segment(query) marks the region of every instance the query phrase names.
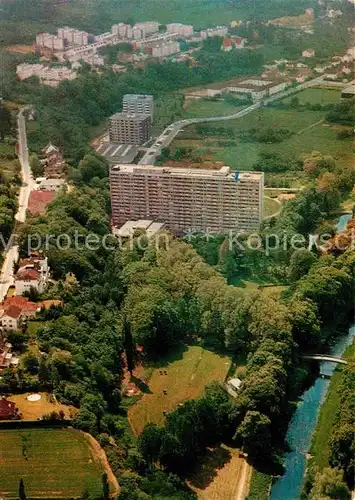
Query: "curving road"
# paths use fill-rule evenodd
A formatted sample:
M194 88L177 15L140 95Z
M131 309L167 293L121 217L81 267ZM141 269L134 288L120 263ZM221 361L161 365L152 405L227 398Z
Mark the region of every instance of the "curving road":
M19 192L18 203L18 210L15 216L15 221L22 223L26 221L26 214L30 192L35 186L35 182L32 177L29 161L29 156L28 151L25 119L23 115L23 110L20 110L18 117L18 132L19 150L18 155L21 165L22 185ZM0 278L0 303L5 297L9 287L14 284L13 271L13 263L18 260L18 247L16 244L16 234L13 233L4 252L4 256L5 258L1 269Z
M240 118L267 104L289 96L306 88L311 87L322 82L324 76L320 76L314 79L276 94L263 100L253 104L233 114L223 116L185 119L174 122L165 129L155 141L153 145L148 150L138 163L142 165L149 165L154 164L154 162L161 153L162 148L169 146L172 141L181 130L185 126L197 123L202 123L218 121L226 121Z

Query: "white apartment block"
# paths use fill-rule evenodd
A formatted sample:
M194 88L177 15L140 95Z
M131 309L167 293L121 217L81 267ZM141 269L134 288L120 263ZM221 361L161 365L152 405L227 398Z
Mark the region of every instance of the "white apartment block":
M51 49L49 50L56 51L63 51L65 48L65 40L54 35L47 33L39 33L36 37L36 43L37 47Z
M187 38L194 35L194 27L191 25L186 25L179 23L171 23L166 25L166 31L169 33L175 33L179 36L183 38Z
M17 76L20 80L24 80L33 76L35 76L39 78L41 84L49 86L54 87L58 86L61 81L66 80L72 80L77 77L77 73L71 69L64 66L51 68L51 67L40 64L26 64L24 63L17 66L16 72Z
M159 30L159 22L153 21L149 21L145 22L140 22L135 24L134 28L143 30L144 31L146 36L148 36L157 33Z
M136 94L127 94L123 96L123 107L122 112L128 114L145 114L150 115L153 120L154 108L154 101L152 95Z
M110 168L110 184L113 225L119 227L129 220L147 219L165 223L168 228L178 233L193 231L225 234L231 231L251 232L259 229L263 217L264 174L260 172L231 172L229 167L222 167L219 171L191 168L170 168L148 165L144 166L134 165L117 165Z
M226 36L228 33L228 27L224 26L218 26L216 27L207 29L200 32L200 37L203 39L207 39L205 38L217 36L222 37Z
M118 23L120 24L112 25L111 30L112 34L122 39L132 39L132 27L128 24L122 23Z
M152 48L152 56L155 57L166 57L174 54L180 52L180 45L178 42L174 41L168 41L156 46Z
M142 27L134 26L132 29L132 39L136 40L140 40L146 38L147 34L147 33L144 27Z
M57 29L57 36L62 39L66 41L68 45L83 46L88 45L89 41L89 36L87 32L82 31L67 27Z

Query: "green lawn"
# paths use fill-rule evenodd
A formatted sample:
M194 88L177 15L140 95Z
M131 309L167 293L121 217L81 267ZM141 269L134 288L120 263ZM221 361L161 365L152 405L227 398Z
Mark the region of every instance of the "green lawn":
M299 103L302 104L310 103L311 104L323 104L321 105L330 104L334 104L340 100L340 89L333 89L318 87L313 88L308 88L303 90L294 95L299 99ZM290 102L294 96L286 98L282 102Z
M269 497L269 493L271 485L271 476L257 471L253 468L252 474L249 495L247 496L247 500L267 500Z
M28 321L27 324L27 331L31 338L35 338L36 336L37 331L45 326L45 322L37 321Z
M169 412L176 408L178 404L190 399L196 399L204 394L205 386L209 383L215 381L224 382L232 361L227 357L218 355L199 346L190 346L175 354L175 359L168 359L162 362L153 370L147 383L148 387L146 392L140 400L128 409L128 417L134 433L139 435L147 423L151 422L162 425L164 419L163 411ZM167 394L162 393L166 390Z
M281 203L280 203L276 200L268 197L264 197L264 217L267 217L272 215L281 210Z
M188 118L191 117L200 117L221 116L230 115L236 113L243 108L240 106L235 106L224 101L225 100L214 101L206 99L194 99L187 103L184 116Z
M101 492L101 473L105 471L103 464L96 459L86 438L78 431L71 429L28 429L24 430L0 430L0 498L18 498L18 489L20 478L24 480L27 497L43 498L64 498L79 497L85 489L96 495Z
M244 131L253 128L259 129L275 128L286 128L293 132L292 136L280 143L271 144L254 142L238 142L238 134L235 140L235 145L229 145L225 147L214 147L211 143L211 139L207 140L197 133L195 125L188 127L181 133L176 141L172 143L172 147L184 147L186 141L193 139L199 140L201 148L209 146L210 160L221 161L235 169L242 170L251 170L253 165L258 160L260 152L277 153L284 159L297 158L304 153L309 153L315 150L331 155L342 164L349 165L353 163L353 143L350 139L342 140L336 139L340 127L330 125L323 121L326 113L322 111L303 111L288 109L262 108L242 118L225 122L214 122L210 126L232 129L236 132Z

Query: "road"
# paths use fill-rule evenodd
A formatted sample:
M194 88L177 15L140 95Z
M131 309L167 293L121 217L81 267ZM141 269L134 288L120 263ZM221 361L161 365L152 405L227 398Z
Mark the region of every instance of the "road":
M139 162L139 164L144 165L154 164L154 162L161 153L162 148L169 146L172 141L181 130L184 127L192 124L219 121L226 121L240 118L266 105L267 104L289 96L306 88L310 87L323 82L323 75L295 87L290 88L249 106L233 114L225 116L210 117L204 118L195 118L185 119L174 122L166 128L144 155Z
M21 223L25 223L29 197L31 190L35 188L35 182L32 177L29 161L29 157L27 143L27 137L25 120L22 109L18 116L18 129L19 151L18 155L21 165L22 185L20 189L18 200L18 210L15 216L15 220ZM16 236L14 232L4 252L4 257L5 257L0 276L0 303L5 297L9 287L14 284L13 271L13 263L18 260L18 246L15 244L16 240Z

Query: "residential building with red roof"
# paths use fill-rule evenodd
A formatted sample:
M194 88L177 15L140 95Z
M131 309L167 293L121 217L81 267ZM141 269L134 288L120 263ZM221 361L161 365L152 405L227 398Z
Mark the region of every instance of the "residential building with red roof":
M23 297L19 297L9 297L4 300L0 305L0 325L5 332L12 330L18 330L20 327L22 322L28 318L35 317L36 313L39 309L38 305L32 302L27 298Z
M227 39L229 38L225 39L224 39L222 43L221 50L227 52L231 51L233 47L232 48L232 43L231 39Z
M49 203L55 198L56 194L54 191L35 190L30 193L28 209L31 214L40 214L38 215L44 214Z
M16 406L14 402L9 401L3 396L0 400L0 420L9 420L15 418L17 415L17 411Z
M15 287L16 295L23 295L24 292L28 291L32 288L36 289L39 293L43 292L49 278L49 268L47 258L39 254L32 254L29 258L21 259L19 263L19 268L15 276Z

